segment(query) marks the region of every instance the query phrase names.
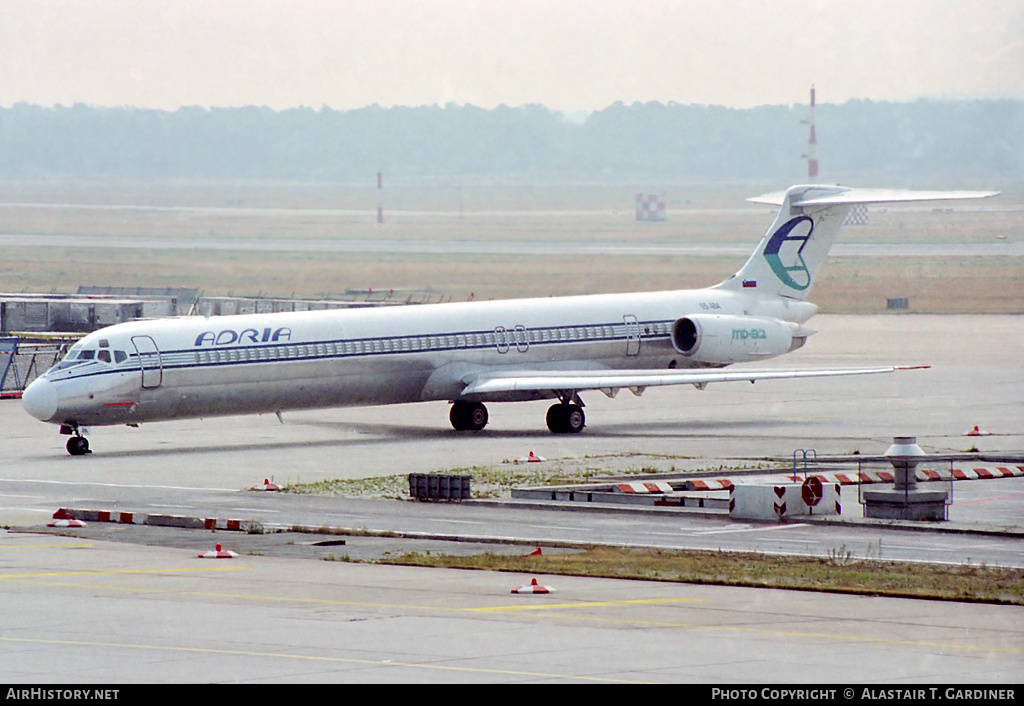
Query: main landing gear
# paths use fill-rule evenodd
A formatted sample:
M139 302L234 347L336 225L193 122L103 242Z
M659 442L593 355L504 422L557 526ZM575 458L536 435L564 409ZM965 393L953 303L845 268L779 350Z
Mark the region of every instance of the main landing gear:
M583 411L583 402L575 391L569 390L557 391L560 402L549 407L546 417L546 422L550 431L556 434L576 434L581 432L585 426L585 415Z
M585 426L585 416L582 403L576 395L572 395L561 402L553 405L549 408L546 417L546 422L550 431L556 434L575 434L581 432ZM452 405L450 413L450 420L454 429L458 431L478 431L483 429L488 421L488 413L484 404L477 402L456 401Z
M478 431L483 429L488 421L488 412L484 404L477 402L456 401L452 405L450 413L450 421L454 429L458 431Z
M585 415L581 405L572 403L560 403L550 406L546 416L546 422L550 431L556 434L573 434L581 432L585 425Z
M85 455L91 453L88 440L82 434L80 428L76 425L62 425L60 428L60 433L72 435L67 442L66 447L69 454L75 456Z

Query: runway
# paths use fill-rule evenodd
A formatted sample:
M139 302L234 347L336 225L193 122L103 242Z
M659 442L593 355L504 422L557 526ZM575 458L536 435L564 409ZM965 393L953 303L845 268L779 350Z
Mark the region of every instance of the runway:
M364 253L412 255L454 255L635 256L744 256L751 251L754 241L739 243L700 243L624 244L618 239L605 241L593 240L582 242L577 239L516 240L512 239L486 240L457 239L445 241L396 238L362 239L206 237L200 239L139 236L120 236L0 234L0 248L23 247L132 250L173 250L206 251ZM1024 256L1024 242L1009 241L988 243L862 244L835 244L830 251L830 257L910 258L932 257L961 258L971 257L999 258Z
M16 683L223 681L228 682L675 682L1018 683L1024 658L1024 617L1017 607L810 594L798 592L540 576L558 591L547 596L512 596L509 590L531 576L389 567L321 560L332 555L371 556L382 545L354 537L345 547L315 548L300 538L274 548L257 537L238 536L239 558L210 565L196 555L232 534L110 526L90 537L61 537L18 532L0 534L0 663L6 680ZM813 447L820 453L882 453L894 435L914 434L927 452L1013 452L1024 448L1024 326L1021 317L905 316L814 317L815 336L782 367L930 363L931 370L864 378L711 386L706 390L649 390L643 397L587 395L588 429L573 438L551 436L543 427L544 403L494 405L488 429L466 437L450 430L444 404L342 410L250 418L219 419L93 430L91 456L70 458L55 430L26 416L15 401L1 404L0 523L8 527L39 528L56 507L102 503L120 510L257 514L267 522L344 523L384 532L397 526L427 534L518 535L522 541L552 537L725 548L814 552L802 545L837 546L877 540L854 525L769 527L696 516L635 520L626 515L299 497L256 495L244 490L266 477L281 483L498 465L528 452L605 472L644 467L711 467ZM1021 551L1019 537L1000 538L984 531L995 507L1010 507L1010 522L1020 528L1020 480L974 481L950 510L957 533L907 532L882 536L883 559L915 551L923 560L988 562ZM992 436L963 437L976 424Z

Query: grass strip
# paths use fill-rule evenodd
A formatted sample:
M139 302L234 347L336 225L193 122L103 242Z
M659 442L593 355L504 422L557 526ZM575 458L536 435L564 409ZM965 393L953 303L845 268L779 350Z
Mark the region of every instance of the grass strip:
M472 475L472 491L474 499L507 497L513 487L569 484L588 482L589 476L576 472L566 472L554 467L542 468L533 463L497 468L479 466L444 469L443 474ZM288 483L285 487L286 492L297 494L343 497L373 497L397 500L410 500L408 473L355 479L330 479L306 483ZM641 469L634 472L640 473L651 469Z
M857 559L844 549L832 551L828 557L788 557L751 553L594 547L577 552L518 556L489 553L461 556L431 553L408 553L386 557L375 563L545 574L662 581L699 584L773 588L864 595L1024 605L1024 570L974 565L941 565L894 562L868 558Z

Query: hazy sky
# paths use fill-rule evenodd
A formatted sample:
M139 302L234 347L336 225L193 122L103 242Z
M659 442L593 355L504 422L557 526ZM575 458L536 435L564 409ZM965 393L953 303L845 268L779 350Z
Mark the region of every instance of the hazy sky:
M78 0L0 0L0 106L17 103L175 108L183 105L356 108L377 103L382 106L466 103L484 107L538 103L564 111L594 111L619 100L717 104L735 107L806 102L810 84L816 84L819 103L840 103L849 99L912 100L921 97L1024 97L1024 0Z

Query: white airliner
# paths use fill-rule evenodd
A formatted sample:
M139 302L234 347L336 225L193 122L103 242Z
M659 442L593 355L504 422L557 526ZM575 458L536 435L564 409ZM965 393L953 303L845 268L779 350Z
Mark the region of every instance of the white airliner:
M215 317L187 317L122 323L87 335L72 347L64 359L31 384L23 394L24 409L37 419L59 425L72 455L89 454L86 427L225 415L277 413L287 410L450 400L450 422L457 431L481 431L489 420L485 402L556 399L545 420L553 433L579 433L586 423L579 392L597 389L612 397L623 387L638 395L650 386L690 384L702 389L711 382L867 374L905 370L908 366L799 370L722 370L730 364L765 360L800 348L812 332L803 325L818 309L805 298L849 210L856 204L987 197L998 192L940 192L869 190L809 184L750 200L781 207L774 223L741 270L717 286L694 290Z

